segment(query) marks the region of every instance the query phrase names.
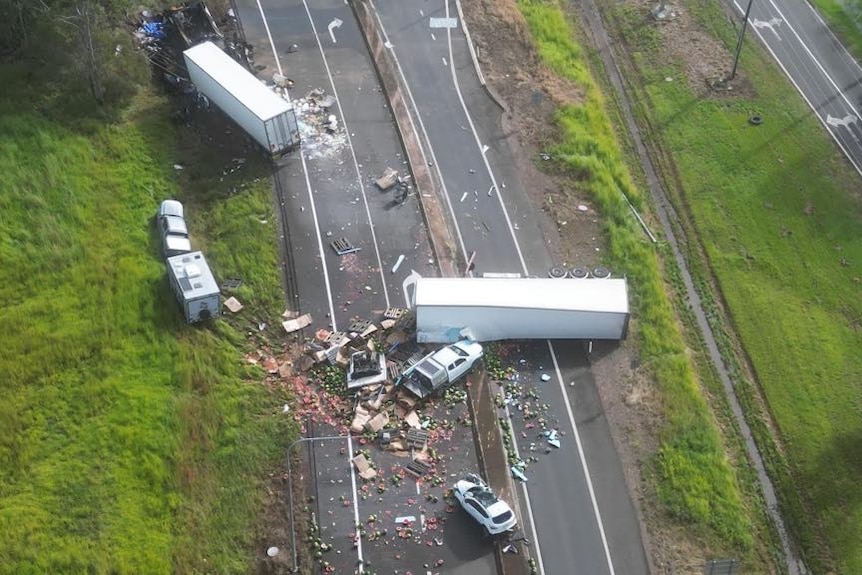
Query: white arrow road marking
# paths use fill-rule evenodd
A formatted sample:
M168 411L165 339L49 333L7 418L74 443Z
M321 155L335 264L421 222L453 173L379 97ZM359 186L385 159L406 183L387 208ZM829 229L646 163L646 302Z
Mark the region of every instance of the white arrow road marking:
M335 17L328 25L328 29L331 39L334 44L337 43L336 39L334 35L334 28L340 28L343 23L343 21Z
M775 34L776 38L780 41L781 39L778 33L775 29L775 26L780 26L784 21L780 18L776 17L772 17L769 21L762 21L754 18L751 22L754 27L759 28L767 28Z
M830 116L832 115L827 114L826 123L834 127L842 126L846 128L849 128L851 124L855 124L858 120L857 115L849 114L842 118L837 118Z

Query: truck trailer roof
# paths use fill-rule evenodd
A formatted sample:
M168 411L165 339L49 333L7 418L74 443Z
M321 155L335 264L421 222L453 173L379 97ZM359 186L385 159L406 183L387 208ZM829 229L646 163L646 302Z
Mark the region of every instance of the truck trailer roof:
M292 109L292 105L269 89L253 75L214 44L210 42L204 42L185 51L184 55L194 63L232 95L261 120L267 120Z
M528 309L596 312L629 314L629 306L626 280L614 278L597 279L503 278L419 278L415 288L415 304L417 308L428 307L463 307L508 308L516 307Z

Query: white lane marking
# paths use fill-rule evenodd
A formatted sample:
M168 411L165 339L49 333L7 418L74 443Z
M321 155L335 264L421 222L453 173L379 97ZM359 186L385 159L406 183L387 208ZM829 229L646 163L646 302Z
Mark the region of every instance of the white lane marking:
M332 293L322 238L322 235L317 213L304 152L300 148L300 155L303 173L305 178L315 230L318 246L318 251L323 272L330 313L330 322L332 327L332 331L337 331L337 326Z
M268 23L263 10L260 0L256 0L257 5L262 18L263 22L270 45L275 59L279 74L283 75L281 64L277 54L272 36L269 28Z
M603 545L610 575L616 575L609 549L601 515L595 496L588 467L572 412L571 406L564 388L562 378L551 341L546 340L555 365L557 378L563 392L563 399L569 416L569 420L577 439L579 453L584 473L589 489L591 502ZM498 189L497 182L492 170L473 122L463 98L457 78L455 66L452 66L452 78L460 101L476 143L480 150L484 164L494 187ZM502 194L496 194L511 234L525 276L529 275L517 238L503 200ZM450 58L453 60L451 30L447 28L447 36ZM448 0L443 0L447 18L449 15L449 5ZM528 499L527 486L523 485L524 491ZM540 560L541 570L544 574L544 567ZM455 0L456 4L461 0ZM538 539L535 543L538 547Z
M320 226L318 218L306 160L302 150L300 147L300 159L308 193L313 221L317 238L318 248L324 279L330 313L331 324L333 331L337 331L337 327L331 288L323 245ZM268 25L260 0L257 0L257 4L270 44L276 64L280 74L282 73L282 69Z
M342 27L343 21L335 17L328 25L328 31L330 35L333 44L337 43L334 33L334 29Z
M780 36L776 30L775 27L780 25L783 21L782 19L773 16L770 20L766 21L762 21L755 18L751 20L752 25L756 28L767 28L774 33L779 42L781 40Z
M859 175L862 176L862 166L859 165L841 140L836 132L831 129L812 102L791 74L787 68L772 48L768 44L760 31L756 29L754 31L758 36L764 46L807 104L832 138L839 147L856 170ZM736 0L732 0L734 5L742 15L744 13L744 9Z
M465 103L457 77L456 66L452 65L450 69L456 93L460 102L476 144L481 151L482 143L476 130L474 123ZM525 276L529 275L525 261L507 210L500 194L496 194L507 225L511 234L518 257ZM483 152L482 160L494 187L499 189L497 182L487 158ZM452 29L446 28L449 55L450 61L454 61L452 46ZM449 0L444 0L446 17L449 18Z
M606 558L611 575L615 574L611 556L601 516L598 510L598 506L592 480L588 468L578 429L576 425L570 403L566 398L565 404L569 420L572 426L579 456L581 461L585 476L592 505L596 513L596 517ZM564 398L568 397L563 381L562 376L554 349L549 339L548 344L561 392Z
M388 308L390 303L384 270L375 231L375 225L372 217L362 176L351 138L347 120L342 108L339 98L323 47L306 0L302 0L318 46L330 83L342 121L361 193L370 228L384 296Z
M363 561L362 542L360 534L360 525L358 506L358 496L356 484L356 479L354 467L352 463L353 457L352 435L348 435L348 465L350 469L354 514L354 536L357 547L358 559L358 573L364 573Z
M417 120L431 157L430 164L425 151L425 146L420 146L420 152L426 166L433 164L434 169L443 192L443 197L451 215L457 238L462 253L466 258L466 250L458 222L454 212L446 185L430 139L425 128L424 123L398 59L394 47L391 43L382 21L372 0L369 0L369 5L374 13L385 42L384 46L391 51L401 82L404 87ZM408 110L408 116L412 131L418 140L420 140L413 117L413 113Z

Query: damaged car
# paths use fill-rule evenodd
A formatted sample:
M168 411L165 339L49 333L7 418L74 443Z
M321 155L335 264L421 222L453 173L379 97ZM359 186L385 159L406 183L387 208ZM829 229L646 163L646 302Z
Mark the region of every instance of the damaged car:
M490 536L497 535L511 531L517 526L517 519L511 507L504 501L499 499L496 495L478 475L470 473L463 479L457 482L453 488L453 494L461 506L471 517L481 525L486 534Z

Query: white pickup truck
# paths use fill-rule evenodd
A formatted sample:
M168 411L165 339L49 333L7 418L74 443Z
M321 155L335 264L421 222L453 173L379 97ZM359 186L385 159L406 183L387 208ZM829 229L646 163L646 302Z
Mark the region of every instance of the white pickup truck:
M477 361L483 357L483 348L479 343L468 340L463 340L426 355L401 375L400 383L416 396L422 399L451 384L470 371Z

